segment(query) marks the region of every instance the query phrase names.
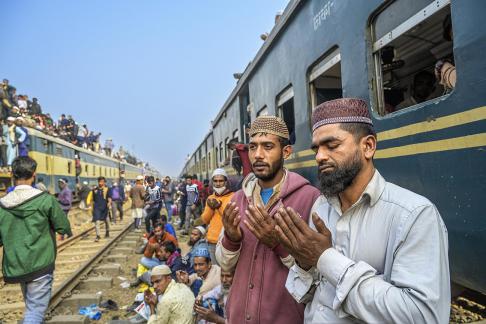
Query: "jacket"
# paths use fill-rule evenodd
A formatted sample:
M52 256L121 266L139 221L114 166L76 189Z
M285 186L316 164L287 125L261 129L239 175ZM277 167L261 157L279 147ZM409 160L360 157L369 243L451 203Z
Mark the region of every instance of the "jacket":
M26 185L15 186L15 190L0 199L0 245L3 245L3 262L2 269L5 282L10 283L28 282L54 271L56 255L56 246L55 233L72 235L69 221L54 197L45 192Z
M296 302L284 287L290 267L295 263L292 257L281 245L271 249L259 241L243 223L246 218L245 211L253 201L253 192L258 183L254 174L250 174L244 180L242 189L235 193L232 199L240 210L240 224L243 235L243 239L239 242L233 242L225 234L221 235L216 251L216 257L222 269L226 270L235 269L232 287L228 296L227 311L227 323L245 323L252 324L265 323L294 324L303 322L304 309L305 305ZM266 208L272 218L281 206L291 207L299 213L306 222L309 218L312 206L320 195L319 190L314 187L304 178L296 173L286 171L286 176L280 186L278 195Z
M216 199L221 202L220 208L214 209L210 208L207 203L201 216L202 220L205 224L209 225L208 230L206 236L207 241L212 244L217 244L219 236L223 227L222 218L223 212L226 206L231 200L233 196L233 192L227 191L220 196L216 194L213 194L208 197L208 199Z

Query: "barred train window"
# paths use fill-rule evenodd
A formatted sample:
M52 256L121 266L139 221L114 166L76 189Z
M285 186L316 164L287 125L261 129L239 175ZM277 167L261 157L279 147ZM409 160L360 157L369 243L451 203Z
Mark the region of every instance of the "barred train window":
M311 68L309 75L310 97L311 105L312 109L324 102L342 97L341 61L340 49L336 47L329 52Z
M375 17L372 27L374 65L375 63L377 108L380 115L384 115L410 107L447 94L455 87L456 79L455 67L453 55L453 36L450 12L450 0L418 0L414 1L396 0L386 7Z
M277 96L277 108L278 116L282 118L285 122L287 126L289 132L290 138L290 144L294 145L296 140L295 127L295 123L294 100L294 93L293 88L294 87L290 86Z

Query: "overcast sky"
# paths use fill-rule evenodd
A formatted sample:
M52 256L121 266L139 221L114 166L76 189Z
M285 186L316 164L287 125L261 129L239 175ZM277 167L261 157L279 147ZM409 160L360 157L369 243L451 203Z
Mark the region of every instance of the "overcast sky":
M103 140L112 136L116 145L122 145L142 159L157 167L163 174L177 175L183 166L185 157L195 149L209 129L210 124L236 84L233 73L242 72L261 46L260 34L271 30L276 12L284 9L288 0L191 0L166 1L134 0L28 0L22 1L6 1L2 4L0 66L0 78L8 78L17 89L17 93L38 97L43 109L57 119L61 113L72 114L78 123L87 123L90 130L101 131Z

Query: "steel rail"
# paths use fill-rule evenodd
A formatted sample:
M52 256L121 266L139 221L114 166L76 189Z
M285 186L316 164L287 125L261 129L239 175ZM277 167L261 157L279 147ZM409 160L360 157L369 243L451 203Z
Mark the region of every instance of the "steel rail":
M49 318L53 310L61 303L63 299L69 297L71 292L82 280L102 258L107 250L110 248L129 231L133 224L133 222L131 222L114 237L104 246L92 257L83 264L54 290L52 294L47 315Z

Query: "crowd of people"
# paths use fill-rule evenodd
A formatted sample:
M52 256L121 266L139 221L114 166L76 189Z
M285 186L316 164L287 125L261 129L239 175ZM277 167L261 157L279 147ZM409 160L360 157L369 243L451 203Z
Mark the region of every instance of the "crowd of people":
M163 180L140 176L134 185L122 188L116 184L108 188L103 177L98 178L98 186L88 192L87 204L93 206L93 220L96 224L97 241L101 239L99 223L105 222L106 237L109 233L110 211L118 210L119 218L123 217L118 204L130 198L136 231L143 235L143 245L136 249L141 255L132 287L137 287L140 295L129 309L139 312L129 321L155 323L351 323L358 322L381 323L447 323L450 311L450 282L447 231L436 206L426 198L386 181L374 165L377 139L366 101L351 97L324 102L312 112L312 148L319 177L319 190L302 176L286 169L283 162L293 153L288 129L281 117L261 116L253 120L248 134L250 139L244 150L248 154L251 170L239 185L240 189L232 190L225 169L215 169L210 180L201 182L195 176L187 175L177 183L167 176ZM18 167L16 160L13 167L16 189L0 200L0 238L5 250L4 275L8 282L20 282L26 287L26 301L48 299L36 289L40 275L46 286L52 285L52 264L54 256L50 254L41 263L31 262L29 268L16 267L17 261L30 257L37 260L36 250L12 248L16 237L31 234L22 231L26 226L17 226L15 231L9 232L10 226L32 221L23 214L38 209L40 213L56 202L31 188L35 167L23 160ZM65 209L58 206L46 213L53 213L55 231L70 235ZM26 316L43 317L38 303L35 309L27 307ZM48 244L51 253L55 246L48 239L35 244ZM189 235L188 250L184 251L182 239Z
M101 141L101 133L89 129L87 125L76 122L72 115L68 115L62 114L56 122L49 113L44 112L37 98L30 100L28 95L22 94L17 94L17 88L11 85L8 79L4 79L0 85L0 159L0 167L4 168L10 166L13 160L17 156L25 156L28 152L30 148L30 140L28 128L34 128L51 136L56 137L83 148L115 158L121 161L127 162L136 165L139 161L134 155L129 153L121 146L116 150L112 138L107 138L103 144Z

